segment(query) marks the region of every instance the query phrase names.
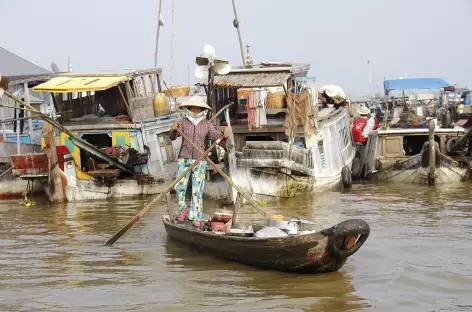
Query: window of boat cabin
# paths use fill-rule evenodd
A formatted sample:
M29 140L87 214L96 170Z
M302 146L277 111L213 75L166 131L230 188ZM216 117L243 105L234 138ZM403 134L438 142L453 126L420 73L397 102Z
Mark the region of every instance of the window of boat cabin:
M406 157L407 156L413 156L419 154L421 151L425 142L429 141L429 135L412 135L408 136L404 136L403 139L403 149ZM435 141L439 143L439 137L435 135Z
M74 122L78 121L85 122L90 118L90 123L95 123L98 121L92 116L104 116L115 117L121 115L128 115L125 103L117 87L114 87L107 90L92 92L78 92L55 95L55 99L57 104L61 122Z
M80 169L85 172L94 170L103 169L109 167L108 163L95 157L93 157L83 149L80 149L80 159L81 163L80 165ZM112 146L112 137L106 133L95 133L91 134L84 134L80 137L98 148L104 148Z

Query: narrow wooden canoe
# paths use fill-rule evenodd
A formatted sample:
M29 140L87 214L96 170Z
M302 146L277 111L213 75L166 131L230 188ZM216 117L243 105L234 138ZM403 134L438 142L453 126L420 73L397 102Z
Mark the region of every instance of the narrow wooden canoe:
M370 233L370 227L364 220L356 219L347 220L327 229L314 233L271 238L241 237L196 230L177 224L171 223L168 216L163 216L162 220L169 237L186 244L193 248L219 257L264 269L298 273L325 273L339 270L350 256L357 252L367 239Z

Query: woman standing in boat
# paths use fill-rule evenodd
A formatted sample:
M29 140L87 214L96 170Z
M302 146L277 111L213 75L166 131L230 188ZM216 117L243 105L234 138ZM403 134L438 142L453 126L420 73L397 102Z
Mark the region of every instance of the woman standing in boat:
M185 117L178 123L173 124L170 134L171 140L175 140L179 135L176 129L179 128L185 135L189 137L200 150L204 152L207 139L214 140L218 139L221 134L206 117L207 113L211 109L200 97L193 97L180 105L184 112ZM192 193L190 210L186 207L185 196L188 183L190 176L190 172L181 180L178 182L174 188L178 202L179 211L178 222L183 223L188 213L188 219L192 221L193 226L199 227L202 220L203 198L204 185L207 167L207 162L203 160L191 170L192 176ZM183 140L178 157L178 163L177 176L183 173L200 155L187 141ZM224 131L224 137L227 138L228 134Z

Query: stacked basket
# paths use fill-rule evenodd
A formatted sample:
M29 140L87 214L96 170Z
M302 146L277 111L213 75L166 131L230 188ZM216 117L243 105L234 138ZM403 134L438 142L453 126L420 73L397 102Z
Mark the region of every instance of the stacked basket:
M190 87L188 86L174 86L163 91L167 96L178 97L184 97L189 96L190 91Z

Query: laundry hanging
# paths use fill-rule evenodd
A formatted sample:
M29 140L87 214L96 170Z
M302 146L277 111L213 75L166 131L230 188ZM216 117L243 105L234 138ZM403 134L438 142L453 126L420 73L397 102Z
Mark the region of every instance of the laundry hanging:
M247 109L248 118L247 116L248 123L248 127L250 131L254 126L255 124L255 111L257 103L255 99L255 94L251 91L249 91L247 97L247 105L246 103Z
M285 128L285 133L288 137L293 139L296 135L298 126L304 126L304 135L311 144L312 138L310 137L315 135L317 130L317 110L313 108L312 99L312 95L306 90L297 95L295 94L289 93L287 97L287 109L284 126Z
M255 127L259 128L262 126L267 124L266 110L266 106L267 92L262 89L250 89L247 95L247 103L248 123L248 127L250 130Z
M266 110L266 103L267 93L266 91L261 89L262 90L255 90L256 108L255 124L256 128L260 128L262 126L267 124L267 120L266 113L265 108Z

